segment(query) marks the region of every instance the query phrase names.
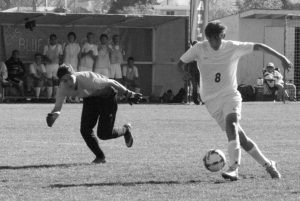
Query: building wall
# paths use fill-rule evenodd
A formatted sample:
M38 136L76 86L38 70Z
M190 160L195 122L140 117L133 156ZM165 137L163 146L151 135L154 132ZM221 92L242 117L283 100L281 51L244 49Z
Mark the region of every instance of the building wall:
M162 86L162 91L166 91L168 89L172 89L176 93L184 84L182 77L179 73L176 65L179 60L180 56L185 52L186 40L186 19L179 19L181 20L174 21L170 23L161 25L154 30L154 38L155 44L153 70L153 91L156 86Z
M249 19L245 18L240 18L239 14L224 18L220 19L223 23L227 25L228 29L226 35L226 39L253 42L260 43L264 43L284 54L284 19L257 19L253 18ZM239 84L246 84L255 85L258 77L262 77L262 71L268 62L272 62L283 71L280 61L276 58L267 54L259 52L252 52L254 53L241 57L238 67L237 79ZM287 79L293 79L293 72L287 74ZM273 28L276 33L270 32Z

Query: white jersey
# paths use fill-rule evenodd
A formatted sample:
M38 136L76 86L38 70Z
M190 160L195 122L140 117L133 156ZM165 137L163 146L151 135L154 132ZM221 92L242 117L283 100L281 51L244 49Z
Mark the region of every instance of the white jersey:
M183 63L188 63L196 60L198 67L200 71L200 91L201 97L204 102L212 99L220 95L222 95L237 92L237 87L238 87L236 74L237 72L237 67L239 59L242 56L250 53L253 51L254 43L248 42L231 41L223 40L219 49L217 51L213 50L207 41L200 42L196 44L185 53L180 59Z

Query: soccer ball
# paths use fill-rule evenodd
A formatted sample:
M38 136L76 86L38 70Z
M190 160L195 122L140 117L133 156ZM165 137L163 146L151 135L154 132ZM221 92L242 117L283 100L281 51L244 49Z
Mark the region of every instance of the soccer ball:
M220 150L218 149L210 149L205 155L203 159L203 162L206 169L212 172L216 172L219 171L225 166L226 162L225 154Z

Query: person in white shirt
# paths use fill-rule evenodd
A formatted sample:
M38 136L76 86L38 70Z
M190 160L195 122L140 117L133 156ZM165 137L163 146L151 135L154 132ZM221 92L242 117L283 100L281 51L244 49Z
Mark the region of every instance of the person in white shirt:
M87 41L86 41L81 49L81 55L79 67L78 71L93 71L94 62L96 57L98 54L98 50L97 45L94 44L94 34L90 32L88 32L87 35Z
M45 79L46 79L46 69L43 63L42 62L42 56L40 53L36 53L35 56L35 60L29 67L29 74L32 79L35 93L35 97L38 99L40 96L40 92L42 87L43 87Z
M219 21L214 21L207 24L205 31L206 40L198 43L193 46L186 52L182 55L178 64L179 70L184 74L183 67L190 62L196 59L200 73L200 94L210 115L217 121L222 130L226 132L228 140L229 169L222 173L222 178L234 181L238 179L238 169L240 165L241 155L241 147L255 159L260 164L265 168L272 178L282 178L279 172L276 168L276 163L263 155L255 142L248 137L242 128L240 124L242 100L241 95L237 89L237 68L239 59L244 55L257 51L261 51L274 56L281 60L283 67L287 69L291 68L291 63L286 57L270 47L262 43L242 42L237 41L225 40L225 34L226 26Z
M44 47L44 49L43 53L46 64L45 66L46 70L46 74L47 80L46 84L47 92L47 98L49 99L53 97L55 97L56 91L58 87L58 80L57 75L56 77L58 67L63 55L62 45L57 43L57 37L55 34L51 34L50 37L49 44Z
M98 55L96 58L95 64L93 72L101 74L107 77L110 77L110 62L108 42L108 36L105 34L101 34L100 37L100 43L98 46Z
M79 71L78 70L78 63L80 51L80 46L76 41L76 34L73 32L69 32L67 36L68 39L68 43L65 45L64 50L64 63L72 66L75 72Z
M123 49L120 45L120 40L119 35L113 35L112 40L112 44L110 47L110 78L115 79L119 81L121 81L122 77L121 65L123 61L124 50Z
M134 59L133 57L129 57L127 60L127 65L123 66L123 78L125 86L131 90L136 91L134 92L138 93L140 92L139 81L138 83L139 76L138 69L134 64Z
M8 78L8 75L7 68L4 62L0 61L0 97L3 97L2 90L3 85L5 85L9 83L6 79Z

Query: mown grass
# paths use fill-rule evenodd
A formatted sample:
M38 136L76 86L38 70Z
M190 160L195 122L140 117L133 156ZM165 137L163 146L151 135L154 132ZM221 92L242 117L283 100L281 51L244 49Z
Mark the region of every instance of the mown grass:
M59 119L52 128L48 128L45 123L45 116L52 109L53 104L0 104L0 133L1 137L0 146L0 200L19 201L55 201L76 200L80 201L103 200L156 200L180 200L184 201L195 200L229 200L244 200L279 201L300 200L300 127L299 118L300 104L287 102L287 104L268 102L260 103L243 103L243 117L241 124L249 136L253 138L268 157L278 162L278 167L283 176L282 180L272 180L262 167L261 167L244 152L240 172L241 180L234 182L225 182L218 173L210 173L203 167L202 158L207 150L213 148L218 148L226 152L226 138L206 111L205 106L187 105L137 105L132 107L125 104L120 105L117 118L116 125L120 126L127 122L133 122L134 146L130 149L126 148L123 138L99 142L106 155L107 163L99 165L90 164L94 157L85 144L79 132L81 104L66 104Z

